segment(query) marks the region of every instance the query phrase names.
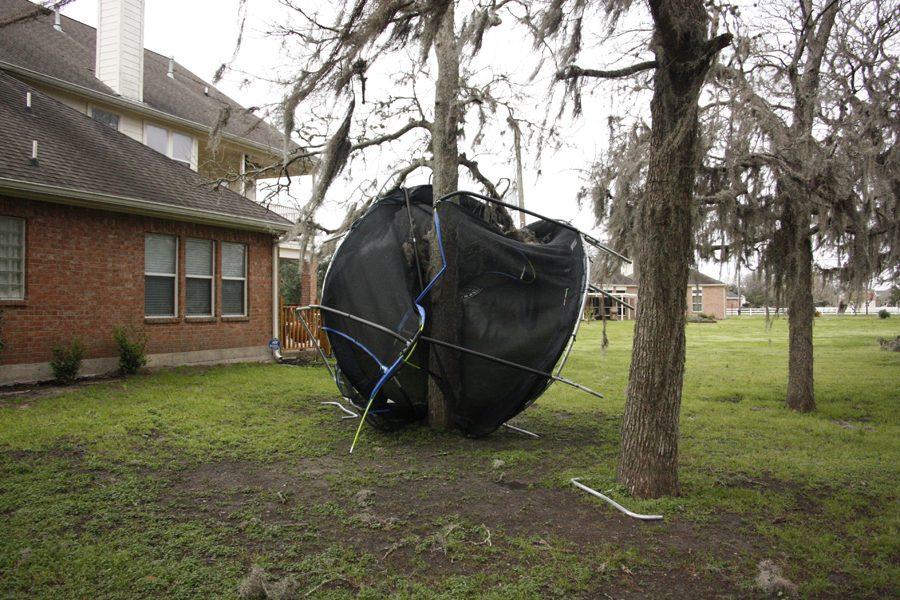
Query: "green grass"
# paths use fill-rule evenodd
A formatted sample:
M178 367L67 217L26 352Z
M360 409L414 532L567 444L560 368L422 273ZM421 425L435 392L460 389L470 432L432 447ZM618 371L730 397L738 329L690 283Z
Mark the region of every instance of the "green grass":
M816 412L805 416L783 407L786 376L786 321L743 318L688 326L687 366L681 421L681 496L651 501L628 500L615 486L611 494L637 510L665 514L664 525L635 524L570 487L567 480L575 475L601 491L613 486L633 324L609 323L610 348L601 351L599 324L584 327L566 371L569 377L606 393L603 401L557 385L515 422L544 436L532 441L502 430L481 441L415 427L388 435L365 429L356 454L346 455L355 425L318 404L336 396L323 368L259 365L175 370L0 401L0 597L234 597L251 564L265 568L271 581L296 581L298 594L319 597L593 597L608 594L754 596L755 565L765 557L778 563L804 596L897 596L900 592L900 516L897 481L900 474L900 354L880 351L876 338L900 334L900 319L834 317L816 320ZM361 489L376 490L376 506L368 510L353 498Z

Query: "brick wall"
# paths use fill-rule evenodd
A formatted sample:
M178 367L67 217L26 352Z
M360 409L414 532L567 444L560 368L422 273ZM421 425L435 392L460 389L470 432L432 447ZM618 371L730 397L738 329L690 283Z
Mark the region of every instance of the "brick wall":
M318 269L318 264L315 257L305 262L301 271L300 284L300 304L305 305L316 304L318 301L318 292L317 285L318 277L317 273Z
M726 289L725 285L701 285L703 313L721 319L725 319L726 295ZM694 314L693 307L693 292L696 286L688 285L686 300L687 304L687 314Z
M272 334L271 276L272 272L272 235L74 207L44 202L0 197L0 215L26 218L26 298L24 302L0 301L0 337L6 345L0 354L0 365L47 362L53 346L80 336L85 344L88 358L112 357L118 354L111 335L116 325L129 325L147 333L149 354L255 347L264 348ZM197 320L185 318L184 243L189 236L217 241L216 276L221 273L221 242L240 242L248 245L248 316L244 318L223 318L219 316ZM151 323L144 318L144 233L163 233L179 237L179 317ZM216 312L220 315L221 285L216 281Z

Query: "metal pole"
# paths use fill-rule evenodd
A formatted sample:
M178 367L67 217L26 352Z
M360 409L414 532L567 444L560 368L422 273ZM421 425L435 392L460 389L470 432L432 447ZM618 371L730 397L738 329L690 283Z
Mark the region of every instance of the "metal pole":
M341 419L350 419L359 418L359 414L344 407L340 402L334 401L323 401L319 403L322 405L332 405L336 406L348 416L342 416Z
M641 520L650 521L663 520L663 515L645 515L632 512L610 498L595 490L579 482L579 478L573 478L569 480L577 487L596 497L600 498L628 516Z
M605 398L602 394L575 382L562 377L510 361L433 338L422 335L418 339L436 345L472 355L493 362L535 374L574 387L599 398ZM300 307L295 310L299 311L317 309L344 317L382 332L408 345L412 341L386 327L343 311L322 305L310 305L304 307Z
M533 438L540 439L540 435L532 432L512 425L508 423L504 423L503 426L509 429Z
M336 375L329 364L325 354L318 342L317 338L313 334L301 312L300 309L296 309L296 313L308 335L311 341L312 341L316 348L332 378L336 381Z

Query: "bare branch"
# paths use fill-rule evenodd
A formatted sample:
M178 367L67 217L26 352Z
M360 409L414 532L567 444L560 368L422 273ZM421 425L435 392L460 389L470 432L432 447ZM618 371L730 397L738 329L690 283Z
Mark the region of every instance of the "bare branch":
M563 80L572 79L580 77L586 77L610 79L626 77L648 70L656 68L658 64L656 60L648 60L625 68L610 70L588 69L584 69L575 65L571 65L556 72L556 80Z
M459 154L459 163L466 167L472 175L485 189L490 197L498 199L501 197L496 187L479 169L477 161L468 158L464 153Z

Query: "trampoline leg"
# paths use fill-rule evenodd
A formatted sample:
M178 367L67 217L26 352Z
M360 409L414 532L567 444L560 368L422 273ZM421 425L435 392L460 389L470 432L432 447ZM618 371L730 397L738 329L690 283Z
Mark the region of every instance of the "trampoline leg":
M646 515L635 513L627 509L610 498L591 488L579 482L579 478L571 478L571 483L592 495L605 501L626 515L636 519L649 521L662 520L664 516L660 515Z
M504 423L503 426L511 430L515 431L524 435L530 437L537 439L540 439L540 435L532 432L512 425L508 423Z
M348 409L339 402L335 401L323 401L319 403L322 405L331 405L336 406L347 415L340 417L343 419L352 419L359 418L359 415L355 412L349 409Z

